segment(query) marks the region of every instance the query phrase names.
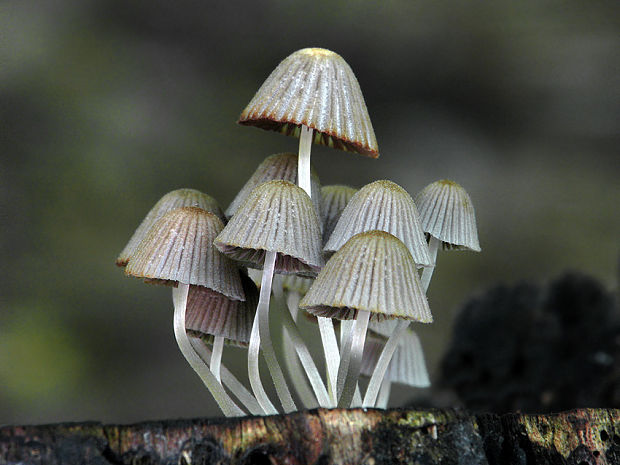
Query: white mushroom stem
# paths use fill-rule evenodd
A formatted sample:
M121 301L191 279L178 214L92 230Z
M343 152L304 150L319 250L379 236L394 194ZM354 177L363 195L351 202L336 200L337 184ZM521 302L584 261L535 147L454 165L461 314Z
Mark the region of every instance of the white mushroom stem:
M346 335L350 333L354 322L354 320L340 320L340 346L342 347L346 338ZM354 396L351 404L351 408L356 408L362 406L362 400L359 385L356 385Z
M324 317L317 316L317 320L319 328L326 364L328 385L330 397L333 403L337 403L338 395L337 387L338 373L340 362L340 352L337 341L332 319Z
M256 399L236 377L223 365L221 369L222 381L224 384L232 393L246 408L252 415L263 415L265 413L256 400ZM202 339L198 337L188 337L194 349L205 363L211 359L212 355L211 351Z
M410 322L407 320L400 320L384 346L376 365L368 385L363 402L363 407L371 407L375 406L376 399L389 364L401 338L408 327Z
M339 408L348 408L351 404L355 391L361 367L363 351L370 314L368 311L359 310L350 334L346 339L342 350L337 382L339 399L337 404Z
M297 354L290 351L290 347L294 345L286 329L283 325L283 352L285 359L285 365L290 376L293 382L294 387L300 397L305 408L310 409L320 407L307 380ZM301 298L299 293L295 291L289 291L287 296L286 303L291 315L292 320L296 323L299 309L299 302Z
M276 357L270 334L269 323L269 307L272 281L274 272L277 252L271 251L266 251L258 305L252 329L248 354L248 371L251 385L258 401L268 414L277 413L273 405L269 400L263 387L260 378L258 362L259 349L263 348L263 354L267 363L269 371L284 411L288 413L297 410Z
M430 256L433 266L429 267L425 267L422 272L421 283L425 293L427 292L430 282L432 276L436 265L436 260L437 254L441 241L434 237L430 235L429 245L428 243Z
M287 311L283 311L283 323L302 364L304 368L317 399L318 403L322 407L330 408L335 407L335 403L329 397L323 381L315 364L291 315Z
M185 326L186 318L186 307L189 288L189 284L179 283L177 287L172 290L174 309L174 316L173 321L175 337L180 350L187 361L208 388L220 408L225 415L229 417L245 415L243 410L237 406L215 377L208 367L194 350L187 335Z
M379 391L379 395L377 399L375 407L383 409L386 409L388 405L391 389L391 382L388 378L384 378L381 384L381 387Z
M313 129L305 125L301 125L298 158L298 185L312 198L311 189L310 160Z
M221 383L220 369L223 351L224 343L224 336L215 336L214 339L212 355L210 364L209 364L211 371L217 380L217 381Z

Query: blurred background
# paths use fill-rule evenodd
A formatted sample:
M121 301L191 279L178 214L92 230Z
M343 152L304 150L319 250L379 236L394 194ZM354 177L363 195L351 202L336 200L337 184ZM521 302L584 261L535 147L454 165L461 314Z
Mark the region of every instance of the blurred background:
M125 277L113 262L147 211L165 192L182 187L196 188L216 197L225 208L258 164L269 154L297 150L297 139L236 124L236 118L274 67L293 51L313 45L339 52L355 71L365 97L382 155L377 161L315 145L312 160L323 184L345 183L356 187L387 177L414 193L441 177L457 181L468 190L476 209L482 253L440 253L428 296L436 323L419 329L433 377L447 344L455 316L465 300L499 282L546 282L568 268L596 277L608 290L617 289L620 183L620 10L617 1L563 2L349 2L334 0L294 4L285 1L233 2L61 0L49 1L18 0L0 4L0 194L0 424L96 420L111 422L218 415L215 404L175 347L170 290ZM226 359L240 375L245 369L242 356ZM395 389L396 400L413 396L410 391Z

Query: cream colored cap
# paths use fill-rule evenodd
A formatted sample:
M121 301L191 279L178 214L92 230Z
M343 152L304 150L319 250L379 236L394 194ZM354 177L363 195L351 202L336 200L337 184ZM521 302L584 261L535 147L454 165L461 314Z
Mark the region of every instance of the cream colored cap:
M469 250L479 252L481 251L478 238L474 207L468 194L459 184L448 180L440 180L430 184L417 194L416 201L420 214L420 220L424 232L442 241L442 249L447 250Z
M388 318L399 318L429 323L433 321L426 297L420 283L415 264L407 248L398 238L384 231L370 231L355 235L337 252L330 259L300 303L300 307L315 315L340 319L355 319L358 310L371 311L371 320L380 320Z
M379 156L375 135L359 84L352 70L342 57L331 51L319 48L307 48L298 51L285 58L268 77L240 116L238 123L299 137L301 125L305 125L315 130L313 142L346 151L354 152L374 158Z
M224 227L222 221L215 215L196 207L183 207L168 212L154 224L147 235L140 243L125 269L126 275L153 280L162 280L204 286L235 300L245 300L237 266L233 261L219 252L213 245L213 240Z
M324 263L321 251L321 237L319 219L312 202L305 191L291 182L279 180L274 180L262 184L252 191L246 200L215 240L215 245L220 251L250 267L262 269L266 251L278 252L275 267L276 271L282 273L293 273L312 277L320 270Z
M263 183L272 180L283 180L298 184L298 155L293 153L279 153L267 157L257 168L254 173L238 193L234 199L226 210L226 216L229 218L233 216L239 207L247 198L251 191ZM320 218L321 216L321 187L319 177L311 166L311 184L312 200Z
M215 214L224 222L226 221L225 217L216 200L210 196L194 189L185 188L172 191L164 195L153 207L148 213L116 260L117 266L126 266L131 256L135 251L138 245L146 235L155 222L166 213L172 210L186 206L195 206L207 211Z
M413 200L406 190L394 182L386 180L379 180L362 187L351 199L343 211L339 220L324 249L327 252L333 252L337 250L354 235L364 231L377 230L385 231L399 238L408 248L417 266L420 267L433 265L426 240L420 223L417 209Z

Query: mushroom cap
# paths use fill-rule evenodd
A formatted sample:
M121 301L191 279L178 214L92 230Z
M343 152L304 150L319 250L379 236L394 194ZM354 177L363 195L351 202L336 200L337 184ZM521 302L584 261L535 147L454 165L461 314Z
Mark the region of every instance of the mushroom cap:
M275 131L288 135L299 137L301 125L305 125L315 130L313 137L313 142L346 151L354 152L374 158L379 156L375 135L359 84L352 70L342 57L331 51L320 48L306 48L293 53L282 61L270 75L241 114L238 123Z
M278 153L267 157L257 168L251 177L241 189L226 210L226 216L229 218L233 216L239 207L247 198L251 191L263 183L269 181L278 179L288 181L298 184L298 155L294 153ZM320 181L315 170L311 166L311 183L312 201L320 217L321 215L321 188Z
M396 237L386 232L377 230L356 234L338 251L332 256L300 303L300 307L315 315L340 319L355 319L359 310L371 311L371 321L393 318L399 318L429 323L433 321L426 297L422 289L414 261L406 246Z
M358 190L349 186L339 185L330 185L321 187L321 207L323 227L323 244L325 244L331 235L340 217L342 212L352 197Z
M164 195L151 209L136 230L129 241L116 260L117 266L126 266L131 256L135 251L137 247L156 221L162 217L165 213L178 208L188 206L194 206L215 214L225 223L226 219L216 200L212 197L197 190L186 188L182 188L170 192Z
M222 230L224 226L221 220L214 214L197 207L183 207L168 212L154 224L147 235L140 243L125 269L127 275L146 279L158 284L164 281L179 282L207 287L233 300L245 300L238 269L234 262L219 252L213 245L213 240Z
M223 253L249 267L262 269L266 251L277 252L275 270L280 273L291 273L313 277L322 267L324 263L321 251L321 238L319 218L310 198L305 191L291 182L279 180L273 180L262 184L253 190L246 200L215 240L215 246Z
M246 299L244 302L232 300L221 294L202 286L190 286L188 296L186 312L186 326L187 330L200 337L208 344L212 344L215 336L223 336L227 344L246 347L249 343L252 326L258 302L258 291L256 286L250 278L241 273L241 280Z
M384 377L394 383L415 387L426 387L430 386L430 381L422 347L419 339L416 333L408 328L398 342L397 347L389 364ZM365 344L360 375L371 377L385 344L385 340L380 340L372 337L368 337Z
M370 321L368 325L368 331L376 338L385 339L387 340L392 334L396 328L398 321L394 319L390 320L376 321Z
M430 256L428 246L419 219L419 215L415 204L408 192L396 183L386 180L379 180L362 187L351 199L342 213L339 220L324 249L327 252L334 252L353 236L361 232L375 230L383 230L399 238L408 248L415 262L418 267L432 266L433 262Z
M420 221L424 232L442 241L442 249L447 250L468 250L480 252L480 248L477 231L474 207L468 194L459 184L448 180L440 180L430 184L417 194L415 201L418 207L420 215Z

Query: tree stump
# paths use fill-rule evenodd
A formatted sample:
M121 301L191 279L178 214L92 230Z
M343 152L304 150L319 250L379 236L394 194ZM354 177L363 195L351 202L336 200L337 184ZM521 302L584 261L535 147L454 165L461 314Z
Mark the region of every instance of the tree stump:
M81 423L34 426L5 426L0 429L0 464L142 464L223 464L512 464L620 464L620 409L584 409L545 415L515 414L476 414L454 409L403 409L385 410L367 409L334 410L319 409L283 415L259 417L177 420L138 423L133 425L103 425L99 423Z

